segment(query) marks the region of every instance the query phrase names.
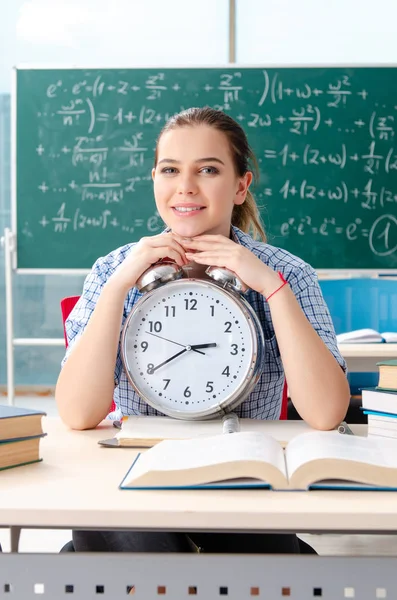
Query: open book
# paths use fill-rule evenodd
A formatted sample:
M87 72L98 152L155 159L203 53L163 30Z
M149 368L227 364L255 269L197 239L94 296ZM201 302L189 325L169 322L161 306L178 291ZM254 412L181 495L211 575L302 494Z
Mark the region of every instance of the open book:
M138 455L120 485L120 489L168 489L264 487L277 490L336 489L397 489L397 440L370 438L351 435L342 435L335 431L311 431L294 437L288 444L286 450L271 436L257 432L243 432L219 435L186 440L167 440Z
M384 332L380 333L376 330L367 328L368 329L363 329L355 330L337 335L336 338L338 343L381 343L385 342L390 343L397 343L397 332Z

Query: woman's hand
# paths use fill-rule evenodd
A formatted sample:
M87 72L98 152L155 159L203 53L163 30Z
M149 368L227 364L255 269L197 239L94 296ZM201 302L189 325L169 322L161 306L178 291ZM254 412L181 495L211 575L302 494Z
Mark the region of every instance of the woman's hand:
M188 259L200 264L211 266L224 267L234 272L242 281L246 285L250 288L260 293L266 297L276 289L280 284L280 280L278 274L265 264L249 250L241 245L221 235L203 235L190 239L175 236L185 250L185 254Z
M170 232L150 237L143 237L132 249L125 260L121 263L109 280L110 285L115 285L126 293L130 289L135 286L136 282L145 270L161 259L168 258L182 267L189 262L185 255L185 250L174 234Z

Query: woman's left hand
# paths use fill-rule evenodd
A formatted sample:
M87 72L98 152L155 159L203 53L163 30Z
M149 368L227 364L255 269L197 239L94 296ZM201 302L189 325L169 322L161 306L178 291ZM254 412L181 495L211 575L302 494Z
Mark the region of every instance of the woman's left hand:
M177 237L179 242L185 249L185 253L187 258L199 264L222 267L226 268L234 272L243 283L250 288L266 296L270 294L280 283L278 274L265 264L249 250L241 245L221 235L214 235L208 234L189 239Z

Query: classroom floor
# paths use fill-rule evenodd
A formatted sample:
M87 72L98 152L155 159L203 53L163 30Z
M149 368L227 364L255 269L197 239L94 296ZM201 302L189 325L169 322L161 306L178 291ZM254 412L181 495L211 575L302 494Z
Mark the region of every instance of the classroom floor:
M360 555L397 556L397 535L359 535L325 534L318 535L306 534L300 536L308 543L321 555ZM24 529L21 533L19 552L52 552L57 553L71 538L71 530L46 530ZM16 405L40 409L45 411L48 416L58 416L54 398L50 396L45 397L35 396L22 396L16 398ZM5 553L10 551L9 530L0 528L0 543ZM2 397L0 403L7 402Z

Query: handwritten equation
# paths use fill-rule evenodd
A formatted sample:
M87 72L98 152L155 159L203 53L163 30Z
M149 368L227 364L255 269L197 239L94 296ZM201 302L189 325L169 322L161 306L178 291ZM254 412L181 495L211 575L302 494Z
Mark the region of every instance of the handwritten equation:
M293 217L288 218L281 226L281 235L285 237L289 237L291 230L300 236L321 236L325 238L332 236L344 236L349 242L353 242L361 238L366 238L373 254L380 257L389 256L397 251L397 218L395 214L386 214L375 219L369 228L364 225L362 219L358 218L346 225L338 222L335 217L328 218L324 218L321 222L315 223L312 217L308 215L299 218Z
M24 222L23 235L40 236L43 231L81 241L92 231L102 232L104 239L110 236L120 245L161 231L164 225L156 212L151 177L156 139L161 129L172 115L187 107L208 105L228 113L245 129L258 161L260 179L254 191L270 234L280 245L310 261L310 243L302 241L311 239L325 249L328 239L347 248L356 248L359 256L371 263L371 257L393 257L386 264L397 268L397 103L394 99L397 92L393 69L345 69L269 69L92 69L38 70L31 90L33 99L21 100L19 127L24 125L31 134L25 149L17 148L26 160L18 162L18 195L34 197L36 209Z
M55 216L49 221L44 215L40 223L42 227L46 227L51 224L55 233L65 233L70 227L74 231L86 230L92 228L104 230L111 228L118 229L123 232L133 233L137 230L143 230L146 234L146 231L153 234L159 231L162 225L161 220L157 212L146 220L142 219L135 219L130 225L119 221L117 216L109 209L101 210L94 216L85 213L83 209L78 208L73 211L68 210L65 201L61 205Z

